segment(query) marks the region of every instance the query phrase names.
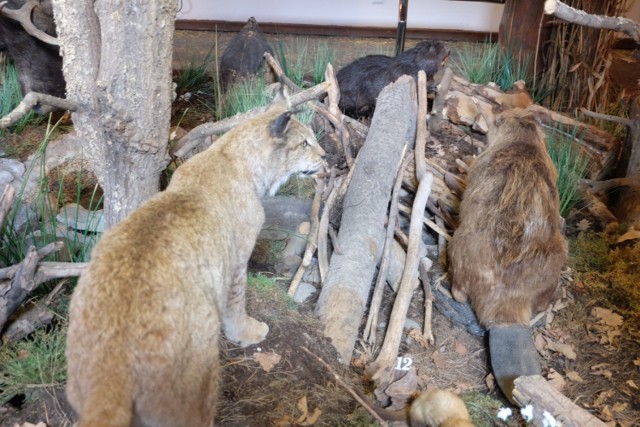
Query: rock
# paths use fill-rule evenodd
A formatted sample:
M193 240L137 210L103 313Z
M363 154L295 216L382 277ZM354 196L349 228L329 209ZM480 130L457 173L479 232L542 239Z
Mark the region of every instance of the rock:
M0 187L1 191L4 191L4 188L9 184L15 179L13 175L9 171L5 170L0 170Z
M295 302L300 304L305 302L310 296L314 294L317 290L314 286L306 282L301 282L299 285L293 298Z
M9 172L13 177L17 179L21 179L24 175L25 171L25 166L19 161L14 159L2 158L0 161L0 170Z
M404 327L404 329L410 329L408 330L415 329L422 330L422 327L418 322L407 317L405 320Z
M60 223L64 224L70 228L81 231L100 232L105 232L105 227L104 218L102 210L90 211L79 205L74 203L70 203L62 207L56 218Z

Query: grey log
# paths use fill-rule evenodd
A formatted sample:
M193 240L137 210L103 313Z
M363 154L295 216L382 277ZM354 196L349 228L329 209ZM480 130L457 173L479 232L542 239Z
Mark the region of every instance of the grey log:
M344 364L349 363L363 316L375 270L382 253L385 231L384 225L393 184L405 144L413 145L415 137L417 108L415 83L412 77L404 76L383 89L378 98L370 129L366 141L358 155L352 179L343 202L343 209L338 239L342 250L341 254L334 253L331 259L328 272L315 310L324 325L324 335L330 337Z

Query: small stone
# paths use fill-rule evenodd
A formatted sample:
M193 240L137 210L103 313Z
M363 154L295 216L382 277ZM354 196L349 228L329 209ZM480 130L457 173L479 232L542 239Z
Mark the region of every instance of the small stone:
M9 171L5 170L0 170L0 191L3 191L7 184L11 183L16 178Z
M25 172L25 167L23 163L19 161L14 159L2 158L0 161L0 170L4 171L8 171L15 178L22 178Z
M407 318L405 319L404 328L406 329L410 329L408 330L415 329L421 330L421 325L417 322L409 318Z
M73 229L82 231L101 232L105 232L104 216L102 210L90 211L75 203L71 203L62 207L56 218L61 223Z
M317 290L314 286L310 284L305 282L301 282L298 287L293 298L295 302L300 304L305 302L310 296L314 294Z

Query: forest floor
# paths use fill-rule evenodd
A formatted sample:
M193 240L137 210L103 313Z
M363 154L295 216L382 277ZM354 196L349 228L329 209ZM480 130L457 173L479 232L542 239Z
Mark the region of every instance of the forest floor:
M595 225L577 221L567 220L567 233L570 243L570 265L552 307L532 329L545 376L573 401L612 426L640 426L640 244L637 239L618 241L625 229L610 230L607 235ZM348 385L372 402L371 386L362 368L376 350L358 342L351 365L340 365L329 341L323 337L319 323L314 314L314 300L297 305L285 294L290 280L277 274L272 264L277 261L279 248L274 246L271 261L254 270L248 293L248 312L271 326L266 340L258 345L240 348L225 340L221 341L223 368L217 426L364 426L375 425L370 416L311 353L325 361ZM399 356L410 357L417 370L420 390L436 387L461 393L477 426L519 426L525 424L519 416L505 422L496 418L498 408L508 405L491 378L484 338L472 335L434 310L433 321L435 345L425 346L407 334L403 340ZM42 388L30 402L18 399L0 408L0 427L44 422L49 426L70 426L76 419L65 400L62 386ZM178 31L175 40L174 69L180 69L205 57L217 39L220 52L233 34ZM322 39L337 50L336 69L359 56L376 53L391 53L394 43L393 39L359 39L337 37ZM617 80L631 91L638 88L638 60L628 52L622 52ZM418 288L408 313L408 329L422 329L424 293ZM42 137L41 128L7 140L18 157L25 157L14 150L30 151L24 146L36 146ZM185 118L181 125L188 129L213 118L206 110L194 108L200 112ZM294 45L297 37L284 35L267 35L273 47L281 39L288 45ZM384 298L382 319L389 315L394 296L389 289ZM385 324L379 324L378 341L382 340ZM458 141L441 141L443 145L455 145Z

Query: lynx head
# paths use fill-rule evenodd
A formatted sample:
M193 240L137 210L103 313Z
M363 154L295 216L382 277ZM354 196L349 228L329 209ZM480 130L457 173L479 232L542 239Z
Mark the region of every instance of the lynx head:
M270 165L280 176L275 176L269 192L271 195L275 194L281 185L285 183L291 175L297 174L312 175L321 170L325 164L325 152L318 143L313 132L310 127L301 123L290 109L289 100L283 85L266 112L274 115L269 124L269 135L275 145L270 160Z

